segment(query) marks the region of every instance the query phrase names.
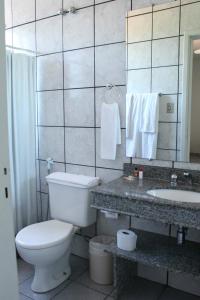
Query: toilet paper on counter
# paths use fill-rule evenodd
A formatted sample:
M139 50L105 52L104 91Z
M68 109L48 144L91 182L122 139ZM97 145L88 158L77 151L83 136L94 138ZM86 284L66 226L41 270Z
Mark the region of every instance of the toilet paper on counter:
M128 251L132 251L136 249L137 236L133 231L129 230L119 230L117 233L117 247L120 249Z

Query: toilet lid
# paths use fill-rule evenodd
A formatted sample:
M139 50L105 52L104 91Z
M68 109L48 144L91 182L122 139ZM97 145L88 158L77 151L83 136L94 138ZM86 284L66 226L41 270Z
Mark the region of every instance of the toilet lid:
M49 220L51 221L47 221L30 225L26 227L19 232L16 237L16 244L24 248L31 249L39 249L48 248L53 246L62 242L72 233L73 229L73 225L71 224L55 220Z

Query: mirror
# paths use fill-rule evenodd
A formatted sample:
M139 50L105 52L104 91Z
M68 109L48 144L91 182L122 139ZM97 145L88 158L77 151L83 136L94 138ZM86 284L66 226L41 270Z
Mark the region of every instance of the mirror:
M155 156L149 157L143 154L144 150L132 155L128 154L127 157L133 157L166 160L192 162L200 163L200 136L199 132L200 122L200 20L200 2L196 3L191 1L186 1L181 5L179 1L172 1L174 2L160 5L156 5L141 9L130 11L127 16L126 20L127 30L126 35L127 73L127 95L133 94L132 102L135 95L148 94L158 94L158 99L157 103L159 113L156 121L153 119L158 124L155 130L157 134ZM142 144L140 137L137 141L139 148L151 148L153 144L146 142ZM137 117L133 117L134 126L138 124ZM142 107L140 116L145 113ZM127 147L130 147L128 139L126 141ZM129 117L127 112L127 122ZM150 120L152 123L152 118L152 114Z

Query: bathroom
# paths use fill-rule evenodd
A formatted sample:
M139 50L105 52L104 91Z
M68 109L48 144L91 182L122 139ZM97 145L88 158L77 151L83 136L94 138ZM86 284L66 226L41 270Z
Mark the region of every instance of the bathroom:
M146 299L151 300L200 299L200 279L195 272L198 266L197 261L193 260L193 270L189 269L189 259L173 265L161 261L152 263L133 257L140 248L140 230L153 239L157 236L175 241L174 249L185 259L181 251L191 245L200 246L198 215L198 203L186 203L174 206L168 210L161 210L156 196L150 196L151 207L145 202L142 210L130 201L130 192L134 193L134 184L139 182L135 190L139 194L149 177L155 181L155 186L150 185L149 190L159 189L159 181L168 182L173 191L179 189L199 192L200 176L198 129L199 62L200 36L200 1L193 0L37 0L6 0L0 2L0 63L2 67L0 71L0 140L3 141L0 162L0 187L2 196L0 226L6 230L1 233L2 244L0 252L2 271L0 278L0 300L56 299ZM33 264L27 262L15 241L16 235L32 224L45 224L46 220L59 219L55 216L49 198L52 177L55 172L62 174L83 175L82 180L93 188L88 197L91 201L88 210L96 213L95 218L86 222L88 226L81 226L80 221L66 220L71 226L66 227L72 236L69 258L72 274L55 287L44 292L45 286L41 280L39 291L31 287L35 277ZM140 154L128 153L132 145L127 138L127 96L135 93L157 95L157 109L159 101L159 117L153 154L148 151L152 147L148 146ZM136 251L123 253L119 262L113 248L105 249L105 255L111 252L115 259L113 284L97 284L91 277L89 245L92 238L103 235L117 238L117 231L131 229L138 235ZM102 111L103 104L117 104L118 123L118 140L115 145L114 158L104 156ZM135 277L121 290L120 277L130 277ZM37 242L29 231L27 237L30 243ZM52 239L54 228L47 227L47 231ZM115 268L118 262L125 266L125 276L123 268ZM164 202L162 208L171 207L169 202ZM139 170L142 179L134 179ZM41 234L40 226L35 239ZM120 196L126 205L117 200ZM114 119L110 118L111 128Z

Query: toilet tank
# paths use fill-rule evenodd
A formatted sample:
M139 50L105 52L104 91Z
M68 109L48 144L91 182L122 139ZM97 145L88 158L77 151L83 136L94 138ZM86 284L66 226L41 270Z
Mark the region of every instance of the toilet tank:
M46 179L49 186L49 196L50 214L52 218L73 224L80 227L86 227L96 222L96 210L90 207L90 202L89 193L91 189L99 184L99 178L95 177L91 177L82 175L78 175L60 172L56 172L47 176Z

